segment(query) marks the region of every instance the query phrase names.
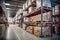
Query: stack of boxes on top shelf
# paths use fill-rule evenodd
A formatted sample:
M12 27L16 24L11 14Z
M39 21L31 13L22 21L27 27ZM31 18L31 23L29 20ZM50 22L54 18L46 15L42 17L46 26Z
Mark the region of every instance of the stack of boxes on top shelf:
M60 16L59 11L59 4L56 4L53 8L53 20L55 32L55 34L60 34L60 30L59 32L60 28L59 25L60 23L59 18L60 20L59 16L60 18L59 14Z
M27 17L27 18L30 18L30 20L33 20L31 21L31 25L33 22L34 26L32 26L33 25L26 27L26 30L31 33L39 37L41 35L41 28L40 25L41 25L40 23L37 23L37 21L41 21L41 13L39 12L39 15L35 15L35 16ZM28 8L28 11L24 11L23 14L25 17L26 15L30 14L38 8L41 7L41 0L35 0L36 1L36 7L30 7ZM43 23L43 28L42 28L43 29L42 31L44 36L46 36L46 35L51 35L51 29L50 29L50 26L51 26L50 24ZM47 22L51 20L51 11L45 13L42 13L43 14L43 17L42 17L43 21ZM29 5L27 7L32 3L32 0L28 0L27 2ZM49 4L47 6L50 7L51 6L49 2L47 2L47 0L46 0L46 2ZM25 9L26 8L26 6L24 6L24 5L27 5L27 4L25 4L23 5L23 9ZM45 3L45 5L42 5L45 6L47 4ZM27 19L29 23L29 20ZM36 14L38 14L38 12ZM33 0L34 1L34 0ZM29 2L28 1L29 1ZM50 5L50 6L49 5Z

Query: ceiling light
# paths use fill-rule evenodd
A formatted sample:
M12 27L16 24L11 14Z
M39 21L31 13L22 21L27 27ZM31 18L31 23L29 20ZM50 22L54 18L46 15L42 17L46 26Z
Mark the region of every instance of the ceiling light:
M9 3L5 3L5 5L11 5Z

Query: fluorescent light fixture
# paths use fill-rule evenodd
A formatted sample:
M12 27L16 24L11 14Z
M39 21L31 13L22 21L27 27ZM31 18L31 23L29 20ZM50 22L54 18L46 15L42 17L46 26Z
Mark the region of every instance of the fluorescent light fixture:
M6 5L11 5L8 3L3 3Z
M7 8L5 9L9 9L11 8Z

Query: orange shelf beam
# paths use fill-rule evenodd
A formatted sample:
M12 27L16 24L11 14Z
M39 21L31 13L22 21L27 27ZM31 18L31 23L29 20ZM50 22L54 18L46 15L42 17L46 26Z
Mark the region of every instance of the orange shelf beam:
M60 14L57 14L53 15L53 17L58 17L59 15Z
M37 24L52 24L52 22L37 22Z
M60 22L53 22L53 24L60 24Z
M41 11L39 10L44 9L46 11L42 13L48 12L52 10L51 8L41 7L37 8L39 9L34 10L31 14L25 15L25 17L29 17L34 16L40 14L38 11Z

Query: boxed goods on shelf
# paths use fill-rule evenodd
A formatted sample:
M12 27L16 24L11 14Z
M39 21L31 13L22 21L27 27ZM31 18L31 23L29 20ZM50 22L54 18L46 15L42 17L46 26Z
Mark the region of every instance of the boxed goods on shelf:
M30 4L31 6L32 0L27 0L29 6Z
M53 20L53 22L58 22L59 20L59 18L58 17L54 17Z
M28 2L26 0L26 7L28 7Z
M55 14L58 14L59 12L59 5L56 5L55 8Z
M53 14L54 16L55 13L55 7L52 8Z
M44 13L43 16L43 21L47 21L51 20L51 16L49 15L52 13L48 12L46 13Z
M36 22L37 21L41 20L40 16L41 17L40 13L39 15L38 15L31 17L32 20Z
M34 27L34 35L38 37L40 36L40 27Z
M43 33L44 37L51 36L51 24L43 24Z
M55 8L55 10L59 10L59 5L56 5Z
M23 13L23 17L24 16L28 15L28 11L24 11Z
M26 30L28 32L33 34L34 28L33 26L28 26Z
M58 34L58 30L59 30L58 24L55 24L55 33Z
M43 31L44 37L52 35L51 34L51 30L49 26L45 27L44 27Z
M25 24L23 24L23 29L25 30L27 25Z
M26 4L23 4L23 11L26 7Z
M33 12L36 8L37 7L30 7L28 11L29 11L29 13Z
M24 22L31 22L32 21L31 18L24 17Z
M36 0L36 2L37 8L41 7L41 0Z

